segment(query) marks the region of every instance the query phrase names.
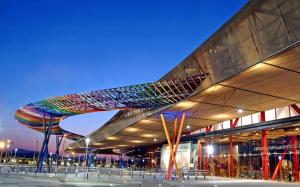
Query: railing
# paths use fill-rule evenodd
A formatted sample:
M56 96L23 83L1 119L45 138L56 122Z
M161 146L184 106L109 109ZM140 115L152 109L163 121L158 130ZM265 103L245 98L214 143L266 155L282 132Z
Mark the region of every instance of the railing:
M42 172L38 173L36 171L36 166L22 165L0 165L0 173L12 173L26 175L49 175L62 176L74 178L91 179L95 179L110 180L108 179L116 180L139 180L143 179L160 180L165 181L166 177L167 171L162 169L156 169L134 168L115 168L95 167L91 167L87 168L80 166L58 166L60 167L53 166L49 168L45 167L43 168ZM174 169L172 172L172 180L205 180L208 171L204 170L181 170L176 173Z

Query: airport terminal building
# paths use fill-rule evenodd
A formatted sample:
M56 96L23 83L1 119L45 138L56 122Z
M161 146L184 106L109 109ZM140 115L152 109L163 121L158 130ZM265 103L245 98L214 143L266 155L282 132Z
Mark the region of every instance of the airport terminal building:
M165 96L165 105L154 105L157 107L138 107L129 110L121 108L119 112L103 126L88 136L91 153L120 155L118 162L127 165L134 165L138 167L163 168L170 171L174 166L174 170L204 170L210 175L214 176L274 180L290 180L292 175L294 181L299 181L299 158L300 146L299 142L300 124L300 0L254 0L248 2L239 12L172 70L151 86L158 94ZM67 151L79 152L86 149L85 138L79 138L67 148ZM130 160L122 160L126 155ZM89 104L94 101L89 99Z
M300 104L300 45L300 2L292 0L273 0L267 1L257 0L250 2L214 34L171 71L159 80L161 81L178 79L203 74L208 75L190 97L176 104L154 110L140 109L129 111L121 111L102 127L89 136L92 140L92 147L98 148L101 153L110 150L120 153L124 150L136 149L135 158L148 159L149 166L167 168L170 152L160 115L164 114L170 135L174 133L174 119L186 114L185 122L182 132L181 142L176 157L180 168L190 168L208 170L210 175L233 177L242 177L260 179L286 179L291 171L294 176L295 180L299 181L299 161ZM69 149L75 149L85 145L80 141L70 145ZM142 150L140 154L137 150Z

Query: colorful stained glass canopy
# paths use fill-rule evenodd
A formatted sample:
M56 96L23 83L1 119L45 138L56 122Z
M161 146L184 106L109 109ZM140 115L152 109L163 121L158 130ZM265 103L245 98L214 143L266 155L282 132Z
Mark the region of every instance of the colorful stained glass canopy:
M116 88L94 91L86 93L72 94L50 98L38 102L32 103L18 109L15 116L18 122L30 128L44 133L46 129L45 125L51 123L51 134L55 135L64 136L69 139L77 140L83 137L83 136L64 130L59 125L60 121L70 116L87 113L104 111L119 110L128 110L145 108L152 109L174 104L186 98L199 86L206 77L205 75L197 75L186 78L167 81L157 81L159 82L141 84Z

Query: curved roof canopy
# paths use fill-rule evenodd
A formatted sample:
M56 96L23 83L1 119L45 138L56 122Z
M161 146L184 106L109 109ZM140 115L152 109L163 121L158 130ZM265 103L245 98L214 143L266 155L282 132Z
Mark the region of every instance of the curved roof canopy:
M207 76L203 74L186 78L167 81L160 81L152 83L148 83L116 88L94 91L85 93L73 94L55 97L32 103L18 109L16 112L15 116L18 122L30 128L43 133L47 124L51 124L51 134L62 136L64 136L69 139L78 140L84 136L82 136L65 130L59 127L60 121L68 117L75 115L94 112L117 110L127 110L143 108L157 108L174 104L186 98L199 86L206 77Z

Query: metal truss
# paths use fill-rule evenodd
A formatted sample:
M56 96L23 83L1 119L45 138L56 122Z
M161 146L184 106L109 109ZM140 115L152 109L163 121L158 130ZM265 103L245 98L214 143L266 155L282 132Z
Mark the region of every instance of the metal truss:
M206 78L206 74L197 75L180 79L165 81L160 81L151 83L147 83L130 86L94 91L85 93L73 94L46 99L38 102L32 103L20 108L16 112L16 117L17 121L26 126L33 129L47 134L48 133L60 136L64 136L69 139L77 140L83 137L81 136L64 130L59 127L60 121L70 116L87 113L94 112L116 110L149 109L153 109L177 103L189 96L202 82ZM51 129L45 129L45 124L51 122Z

